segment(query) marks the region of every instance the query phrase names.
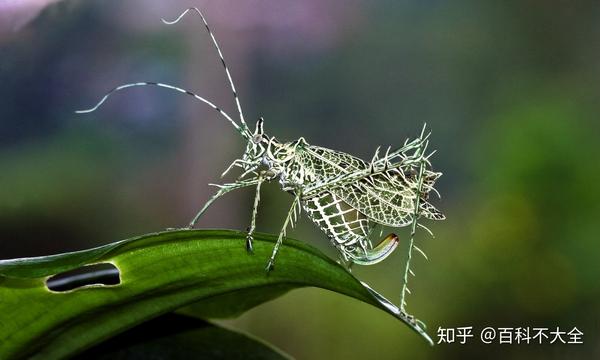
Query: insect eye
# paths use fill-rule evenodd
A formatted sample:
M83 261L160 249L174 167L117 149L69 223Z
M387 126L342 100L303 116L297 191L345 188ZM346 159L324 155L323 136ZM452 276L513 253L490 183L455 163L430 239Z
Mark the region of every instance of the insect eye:
M254 135L252 139L253 143L257 144L261 142L262 142L263 138L261 134L256 134L258 135Z

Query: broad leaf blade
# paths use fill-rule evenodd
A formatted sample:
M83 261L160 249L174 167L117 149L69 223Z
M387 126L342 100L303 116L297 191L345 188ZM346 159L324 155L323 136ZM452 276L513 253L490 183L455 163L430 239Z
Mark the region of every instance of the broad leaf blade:
M224 359L230 360L241 359L265 359L280 360L291 359L289 356L261 341L244 334L229 330L202 320L181 315L167 314L146 322L122 333L80 354L79 359L109 360L122 359L205 359L209 360Z
M338 264L307 244L286 238L278 257L275 270L266 275L264 268L272 250L275 236L256 233L254 255L247 254L244 247L245 233L225 230L180 230L151 234L86 251L47 257L0 261L0 313L4 314L0 322L0 358L36 356L40 358L54 358L72 355L142 322L185 306L195 303L196 309L206 302L204 317L236 315L251 307L280 295L289 289L307 286L319 287L350 296L375 306L399 318L431 343L431 339L415 322L360 282ZM48 276L85 265L106 262L116 265L120 272L121 284L113 286L90 286L67 292L52 292L46 288L45 281ZM245 303L236 308L230 304L234 298L245 299Z

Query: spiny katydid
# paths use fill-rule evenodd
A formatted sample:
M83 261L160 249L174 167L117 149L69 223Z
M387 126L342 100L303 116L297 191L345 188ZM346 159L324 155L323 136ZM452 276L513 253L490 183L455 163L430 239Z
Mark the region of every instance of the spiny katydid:
M260 195L261 185L265 182L278 181L282 190L292 194L294 198L266 267L268 272L274 268L275 259L288 227L293 227L302 209L319 228L326 233L332 245L339 251L340 259L348 268L353 264L370 265L380 262L392 253L399 241L395 234L387 235L376 247L371 244L370 236L378 225L392 227L411 227L409 258L405 268L401 304L403 310L405 304L404 297L407 292L408 273L414 274L410 268L410 259L413 249L425 255L413 242L417 226L427 229L417 222L422 217L435 220L442 220L446 217L427 201L430 191L437 193L433 184L442 174L429 170L431 166L429 159L434 152L426 154L430 133L425 133L425 125L420 136L410 141L406 140L402 146L395 150L388 149L380 156L379 147L369 162L345 153L309 144L304 138L289 142L281 142L264 132L264 119L260 118L252 132L246 123L234 83L219 46L201 11L196 8L188 8L174 21L162 21L167 24L175 24L190 11L196 12L201 18L223 65L237 108L239 119L235 120L212 102L194 93L175 86L154 82L140 82L121 85L108 92L93 108L76 112L87 113L96 110L113 93L127 88L141 86L156 86L185 93L210 106L233 125L247 143L245 152L240 159L236 159L221 175L225 176L233 168L241 168L242 173L235 182L216 185L219 189L204 205L189 224L189 228L193 228L197 221L213 202L230 191L251 186L256 190L247 237L246 248L249 253L253 252L252 241Z

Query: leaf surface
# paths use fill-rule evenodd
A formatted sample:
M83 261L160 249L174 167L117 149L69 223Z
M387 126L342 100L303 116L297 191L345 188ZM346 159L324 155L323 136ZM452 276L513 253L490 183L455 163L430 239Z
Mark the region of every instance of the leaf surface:
M248 254L244 248L246 233L227 230L177 230L150 234L83 251L44 257L0 261L0 358L60 358L73 355L143 322L192 304L183 311L207 318L236 316L259 304L277 297L292 289L309 286L326 289L355 298L385 311L402 321L432 345L431 339L415 321L332 260L313 247L296 240L286 238L278 256L275 269L267 274L264 269L276 239L273 235L255 234L254 254ZM89 285L62 292L50 291L46 285L46 279L56 274L98 263L112 263L119 271L120 283L116 285ZM71 281L81 283L81 275L69 275L63 281Z

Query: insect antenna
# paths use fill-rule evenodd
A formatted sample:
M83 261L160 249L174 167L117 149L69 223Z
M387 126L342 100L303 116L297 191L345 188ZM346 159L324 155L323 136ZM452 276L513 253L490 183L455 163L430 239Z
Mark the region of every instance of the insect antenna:
M79 114L90 113L96 110L114 93L128 88L142 86L155 86L174 90L189 95L206 104L215 110L231 123L234 127L237 130L245 137L247 136L241 127L226 113L220 108L210 101L190 91L174 86L162 83L152 82L137 82L135 83L130 83L121 85L114 88L105 94L103 98L94 106L88 109L74 111Z
M74 111L79 114L93 112L105 102L112 93L128 88L139 86L155 86L177 91L189 95L206 104L218 112L233 125L236 130L241 133L244 138L249 139L252 137L244 118L242 109L234 83L219 46L206 20L199 8L191 7L182 12L175 20L169 21L161 19L163 23L170 25L175 24L181 20L188 12L192 10L198 13L202 20L211 39L213 44L216 49L227 76L228 80L238 111L240 123L239 125L226 113L219 107L210 101L190 91L171 85L155 82L140 82L124 84L114 88L105 94L105 96L93 107L89 109Z
M215 48L216 49L226 74L230 87L232 91L239 115L241 126L245 131L249 131L243 115L243 113L239 98L232 78L229 70L226 64L224 57L216 39L211 30L202 12L196 7L190 7L183 11L175 20L169 21L161 18L162 22L168 25L172 25L178 23L187 13L191 11L195 11L201 18L210 37Z

